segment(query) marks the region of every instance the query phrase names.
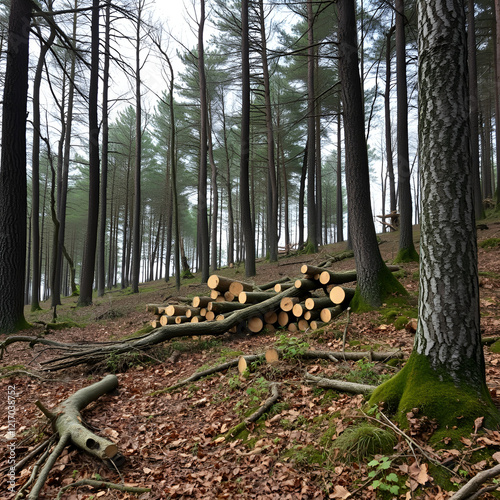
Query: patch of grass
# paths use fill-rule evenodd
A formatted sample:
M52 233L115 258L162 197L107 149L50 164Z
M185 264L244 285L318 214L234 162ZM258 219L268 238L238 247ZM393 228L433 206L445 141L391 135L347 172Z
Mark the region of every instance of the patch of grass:
M374 385L378 385L387 380L391 377L391 374L381 374L374 370L376 363L367 361L363 359L359 359L355 364L354 369L348 372L344 377L347 381L356 383Z
M490 238L477 243L480 248L488 249L492 249L497 247L500 246L500 238Z
M347 428L334 442L333 446L338 449L348 462L359 461L364 461L377 454L385 455L391 453L397 442L397 438L394 433L389 430L374 426L366 423Z

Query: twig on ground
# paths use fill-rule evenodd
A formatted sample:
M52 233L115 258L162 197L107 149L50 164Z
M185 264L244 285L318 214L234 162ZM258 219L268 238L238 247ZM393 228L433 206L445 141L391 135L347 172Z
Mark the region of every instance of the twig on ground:
M500 483L479 490L480 486L489 480L500 475L500 464L497 465L487 470L480 472L470 480L449 499L452 500L472 500L478 498L483 494L490 491L495 491L500 487Z
M123 492L138 493L136 494L151 492L150 488L145 488L128 486L114 483L89 479L83 479L74 483L64 486L59 492L55 500L60 500L65 491L71 488L76 488L82 486L90 486L97 489L104 489L106 488L118 490Z
M350 313L351 309L349 306L347 309L347 319L343 334L342 351L342 352L344 356L344 362L345 360L345 352L346 336L349 323L350 319Z

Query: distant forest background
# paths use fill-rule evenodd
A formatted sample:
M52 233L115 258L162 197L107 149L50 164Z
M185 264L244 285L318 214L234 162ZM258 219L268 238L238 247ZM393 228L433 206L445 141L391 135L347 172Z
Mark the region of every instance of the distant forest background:
M84 273L101 296L106 288L131 286L136 292L138 283L201 270L203 281L218 268L263 256L275 262L280 252L315 251L319 245L347 240L349 213L345 195L342 100L338 64L338 31L336 2L248 1L248 46L249 102L244 97L245 54L242 50L242 7L240 1L208 0L186 2L186 30L193 32L193 46L182 45L159 19L153 1L137 0L108 3L46 0L40 3L31 23L28 152L28 204L25 302L35 308L50 296L56 305L62 296L77 292ZM375 216L391 214L395 217L375 218L381 232L397 229L401 183L409 186L411 223L419 223L417 116L417 17L415 1L357 0L357 34L365 118L365 133L371 169L371 204ZM498 202L498 93L494 88L498 76L495 1L468 1L469 80L472 123L471 150L477 173L477 218ZM0 13L0 47L2 80L4 76L9 3L3 0ZM242 114L249 105L249 142L242 142ZM85 250L95 253L95 261L82 272ZM242 176L242 155L248 155L248 177ZM95 144L88 140L89 123L94 120ZM245 245L253 231L255 256ZM91 21L98 11L99 30Z

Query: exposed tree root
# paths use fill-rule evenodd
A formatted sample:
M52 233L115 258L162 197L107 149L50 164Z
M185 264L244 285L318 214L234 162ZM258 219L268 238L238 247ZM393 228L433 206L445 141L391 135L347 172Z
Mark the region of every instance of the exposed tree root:
M260 417L270 410L273 405L278 401L279 397L278 383L274 382L270 384L271 395L258 410L248 417L243 421L231 429L226 433L225 438L227 440L234 438L243 430L250 424L257 421Z

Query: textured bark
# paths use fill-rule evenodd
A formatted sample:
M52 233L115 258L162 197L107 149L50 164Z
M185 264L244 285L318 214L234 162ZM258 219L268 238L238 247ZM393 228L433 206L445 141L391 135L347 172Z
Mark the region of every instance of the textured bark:
M342 84L342 90L344 113L345 146L346 156L346 181L349 216L349 234L351 238L358 272L358 287L361 299L370 306L377 307L381 305L387 289L392 287L391 276L383 261L378 247L370 201L370 188L368 158L364 129L364 115L358 61L356 34L356 21L354 4L347 0L338 0L339 22L339 67Z
M11 4L6 69L4 85L2 120L2 139L0 177L0 332L9 333L25 325L24 312L24 284L25 276L27 195L26 176L26 120L28 81L29 34L31 13L31 2L27 0L13 0Z
M473 206L472 173L470 168L468 98L466 75L467 69L464 10L461 1L449 2L439 1L432 5L420 1L419 22L424 34L419 43L420 64L419 75L420 101L419 114L419 134L422 190L420 291L419 322L415 345L416 351L429 357L433 368L443 367L455 380L461 379L474 384L484 384L484 360L480 339L476 236ZM465 360L472 361L465 367Z
M391 410L396 410L400 421L406 421L406 412L419 406L428 417L435 418L444 431L452 426L461 427L468 436L475 418L486 416L486 425L498 425L500 416L492 401L486 385L484 357L481 343L476 240L473 195L473 179L470 165L467 72L467 46L465 30L465 12L462 0L437 0L431 3L424 0L419 0L419 133L422 203L421 224L419 317L413 352L405 366L398 374L375 391L369 403L386 402Z
M495 105L496 137L496 156L497 174L496 187L497 185L496 194L496 203L498 208L500 208L500 168L498 168L500 165L500 89L500 0L495 0L495 25L496 43L494 44L495 52Z

